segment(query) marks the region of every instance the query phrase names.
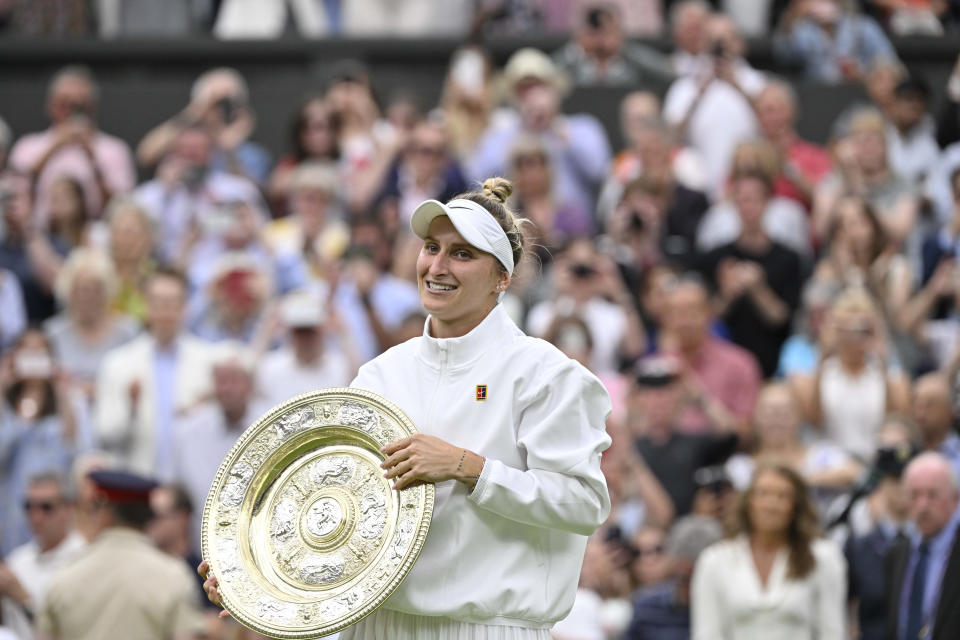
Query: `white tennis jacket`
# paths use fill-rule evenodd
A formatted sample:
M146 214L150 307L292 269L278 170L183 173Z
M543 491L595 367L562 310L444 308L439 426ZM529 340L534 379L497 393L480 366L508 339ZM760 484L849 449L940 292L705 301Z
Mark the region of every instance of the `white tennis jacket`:
M587 539L607 518L611 503L600 465L601 453L612 443L604 427L611 408L609 395L596 376L545 341L526 336L512 321L500 304L472 331L460 338L436 339L425 334L395 347L363 366L351 386L373 391L396 403L421 431L487 457L483 471L473 492L454 480L438 483L432 526L417 564L383 607L417 615L442 616L470 622L544 628L565 617L572 607Z

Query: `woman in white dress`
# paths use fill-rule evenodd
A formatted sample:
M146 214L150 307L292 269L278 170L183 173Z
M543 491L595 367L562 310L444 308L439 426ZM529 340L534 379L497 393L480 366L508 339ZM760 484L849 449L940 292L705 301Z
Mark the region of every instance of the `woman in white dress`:
M817 537L817 517L801 476L787 466L767 465L758 468L751 486L743 495L736 515L734 536L709 548L698 559L692 583L692 640L751 640L762 638L781 640L844 640L847 636L845 618L846 596L846 571L844 558L835 543Z
M436 500L431 528L420 557L407 578L378 610L340 635L344 640L549 640L551 626L566 615L573 603L588 536L605 520L611 507L599 455L611 444L604 425L611 406L608 394L595 376L547 342L523 335L498 302L523 254L524 242L519 220L503 205L512 189L508 180L489 179L480 193L468 193L445 204L427 200L414 211L410 226L424 241L417 263L417 279L422 303L429 313L423 336L402 343L362 366L353 386L379 393L399 405L421 432L383 448L385 476L399 489L423 482L436 483ZM215 578L209 576L205 586L212 601L219 602Z

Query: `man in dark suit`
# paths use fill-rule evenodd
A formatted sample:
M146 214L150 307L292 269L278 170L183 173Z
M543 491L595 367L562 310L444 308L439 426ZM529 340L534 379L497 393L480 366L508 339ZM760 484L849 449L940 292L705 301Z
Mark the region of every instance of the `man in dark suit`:
M951 462L940 453L927 452L914 459L907 468L904 476L911 520L916 528L911 538L900 541L892 548L889 558L890 582L888 617L888 639L893 640L954 640L960 637L960 607L954 606L960 597L960 536L956 535L960 523L958 478Z

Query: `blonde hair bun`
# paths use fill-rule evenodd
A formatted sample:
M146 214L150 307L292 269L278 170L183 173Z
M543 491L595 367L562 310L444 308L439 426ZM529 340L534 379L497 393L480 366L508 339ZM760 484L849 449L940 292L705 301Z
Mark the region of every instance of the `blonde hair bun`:
M496 200L504 204L513 192L513 184L508 180L501 177L493 177L485 180L482 184L482 191L483 195L489 198Z

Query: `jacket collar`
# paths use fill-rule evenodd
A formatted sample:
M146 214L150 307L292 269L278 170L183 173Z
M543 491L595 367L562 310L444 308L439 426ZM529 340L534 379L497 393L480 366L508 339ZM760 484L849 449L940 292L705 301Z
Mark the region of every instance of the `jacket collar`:
M497 304L475 328L463 336L452 338L435 338L430 335L430 317L426 320L419 350L420 357L428 364L438 368L443 365L449 368L453 368L471 363L492 347L501 346L508 337L523 335L501 304Z

